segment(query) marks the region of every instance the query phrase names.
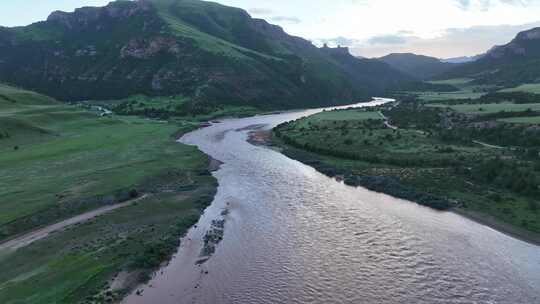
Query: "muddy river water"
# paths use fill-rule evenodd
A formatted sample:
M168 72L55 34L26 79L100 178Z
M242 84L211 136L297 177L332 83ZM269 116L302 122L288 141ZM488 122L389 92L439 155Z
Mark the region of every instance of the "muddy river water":
M441 212L360 188L349 187L269 148L252 145L246 141L250 127L263 125L268 129L280 123L315 113L322 110L305 111L227 120L188 134L182 138L182 142L199 146L202 151L224 163L214 174L219 182L218 194L199 222L183 240L178 252L167 266L157 273L140 295L134 293L125 299L125 303L251 303L414 303L540 303L540 247L523 242L450 212ZM225 219L223 240L217 245L211 258L199 265L204 236L215 220ZM376 101L364 105L373 105L384 101Z

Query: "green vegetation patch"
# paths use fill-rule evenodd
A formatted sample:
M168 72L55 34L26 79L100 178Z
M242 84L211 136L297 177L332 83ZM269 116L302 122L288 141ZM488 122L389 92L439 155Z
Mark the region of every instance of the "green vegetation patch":
M358 109L360 110L347 110L327 111L313 115L313 116L309 117L309 121L342 121L346 120L359 121L371 119L378 120L382 119L382 115L377 111L369 111Z
M531 117L519 117L500 119L499 121L518 124L540 124L540 116L533 116Z
M195 190L183 193L162 194L142 200L136 204L123 208L75 226L11 253L1 255L2 273L0 273L0 303L102 303L112 299L118 300L136 284L145 281L151 273L177 249L179 239L198 219L203 208L211 201L214 189L212 177L193 177L198 185ZM120 282L118 289L111 289L113 278L121 271L129 272L130 282Z
M429 83L443 85L452 85L458 87L468 86L474 79L468 78L457 78L455 79L442 80L434 81L429 81Z
M498 113L503 111L508 112L522 112L530 110L533 111L540 111L540 103L525 104L503 103L489 103L487 104L458 104L454 105L434 104L429 104L429 106L433 107L450 108L458 112L468 114L489 114Z
M117 301L136 284L147 280L150 273L173 254L179 245L179 239L198 219L203 210L212 200L218 184L208 171L208 158L195 147L176 143L176 136L197 127L197 122L178 121L171 123L134 117L101 116L102 111L89 110L85 107L61 104L41 95L8 87L1 87L8 100L0 110L0 240L5 240L32 230L102 207L128 201L135 197L141 197L138 201L80 224L75 225L14 251L7 249L0 252L0 303L100 303ZM131 279L120 284L118 289L111 290L112 279L121 271L129 272Z
M540 85L539 83L536 83L532 84L525 84L517 86L517 87L505 89L504 89L499 92L523 92L536 94L540 94Z
M433 102L433 101L453 99L474 99L479 98L485 94L484 92L477 92L470 90L462 90L454 92L422 92L418 93L418 97L420 100Z

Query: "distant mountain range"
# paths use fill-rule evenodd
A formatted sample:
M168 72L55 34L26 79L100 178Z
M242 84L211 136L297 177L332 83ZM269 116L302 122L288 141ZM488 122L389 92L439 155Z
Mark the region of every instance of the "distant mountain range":
M475 61L461 65L437 77L440 78L447 78L466 77L475 79L476 83L497 85L502 86L514 86L519 84L536 82L540 82L540 27L519 33L509 44L494 47L483 56Z
M134 94L163 95L182 94L190 100L189 106L194 110L210 108L220 103L251 105L263 108L287 108L350 103L376 95L413 81L412 77L378 60L360 59L351 56L346 48L317 48L306 40L286 34L283 29L260 19L251 18L244 10L198 0L142 0L138 1L115 1L104 7L84 7L69 13L57 11L52 13L47 20L24 27L0 28L0 81L36 90L62 100L110 99L127 97Z
M456 66L456 64L452 63L443 62L439 59L432 57L407 53L395 53L379 58L379 60L384 62L406 74L416 79L423 80L431 79L433 77L441 74L450 70Z
M468 56L456 57L452 58L440 59L442 62L449 63L453 63L457 64L473 62L479 59L485 55L486 54L481 54L473 56Z

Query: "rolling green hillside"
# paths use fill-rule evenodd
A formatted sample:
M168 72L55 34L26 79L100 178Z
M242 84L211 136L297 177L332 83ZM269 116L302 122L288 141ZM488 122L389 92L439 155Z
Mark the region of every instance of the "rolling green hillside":
M347 64L338 61L326 51L313 46L309 41L286 34L283 29L259 19L253 19L244 10L197 0L143 0L137 1L117 1L100 8L89 7L77 9L74 13L54 12L46 20L26 27L0 28L0 81L30 88L62 100L72 101L76 100L124 98L136 94L155 96L182 95L190 99L184 106L188 112L209 112L219 104L248 105L264 109L287 108L349 103L374 95L380 94L411 78L381 62L357 59L347 53Z

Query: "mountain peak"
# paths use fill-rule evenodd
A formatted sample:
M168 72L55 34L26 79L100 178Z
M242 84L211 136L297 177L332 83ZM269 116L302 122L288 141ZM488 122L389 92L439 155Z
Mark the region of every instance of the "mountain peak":
M418 79L427 79L447 71L454 65L452 64L442 62L440 59L423 55L419 55L412 53L393 53L380 58L378 59L399 70Z
M500 59L512 57L525 57L536 56L540 48L540 27L518 33L514 39L506 45L498 46L493 47L490 51L487 52L487 57L493 59Z
M516 40L539 40L540 38L540 27L539 27L526 31L522 32L517 35Z
M333 48L330 47L325 43L321 49L322 50L327 53L333 55L351 55L348 47L343 47L339 45L337 47Z

